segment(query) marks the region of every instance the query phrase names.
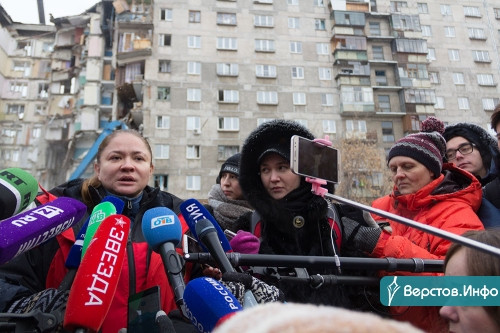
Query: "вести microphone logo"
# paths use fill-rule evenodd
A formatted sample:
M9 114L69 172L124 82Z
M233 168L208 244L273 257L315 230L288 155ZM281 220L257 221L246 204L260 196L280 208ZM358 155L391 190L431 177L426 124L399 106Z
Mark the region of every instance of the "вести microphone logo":
M175 222L175 217L172 215L166 215L157 217L151 219L151 229L167 225L173 225Z

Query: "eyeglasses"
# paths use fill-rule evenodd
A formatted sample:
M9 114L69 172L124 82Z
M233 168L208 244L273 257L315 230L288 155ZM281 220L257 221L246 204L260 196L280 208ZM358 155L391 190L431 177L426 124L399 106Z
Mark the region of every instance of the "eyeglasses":
M445 156L448 161L453 161L456 157L456 153L457 151L461 153L463 155L467 155L472 153L473 151L473 147L477 146L476 145L472 143L463 143L456 149L451 149L446 151Z

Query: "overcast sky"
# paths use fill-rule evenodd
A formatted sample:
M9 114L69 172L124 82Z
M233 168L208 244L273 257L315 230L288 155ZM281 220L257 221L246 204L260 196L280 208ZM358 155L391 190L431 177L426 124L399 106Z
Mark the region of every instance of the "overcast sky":
M80 14L101 0L44 0L44 11L46 19L46 24L51 24L49 18L49 14L52 14L55 18ZM0 3L14 21L25 23L39 23L38 14L37 0L0 0Z

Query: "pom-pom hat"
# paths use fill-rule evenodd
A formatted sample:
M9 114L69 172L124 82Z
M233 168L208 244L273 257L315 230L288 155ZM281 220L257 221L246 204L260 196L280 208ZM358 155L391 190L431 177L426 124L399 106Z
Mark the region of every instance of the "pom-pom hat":
M434 117L430 117L422 122L422 130L418 133L408 135L397 141L391 149L388 156L388 163L394 156L404 156L412 158L426 166L437 178L441 172L446 148L446 142L442 134L444 131L444 124L438 119Z

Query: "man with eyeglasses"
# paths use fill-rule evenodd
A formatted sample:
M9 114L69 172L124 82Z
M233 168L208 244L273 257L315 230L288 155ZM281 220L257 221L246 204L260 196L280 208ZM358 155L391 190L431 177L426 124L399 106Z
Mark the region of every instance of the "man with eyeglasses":
M498 177L488 183L483 189L483 197L490 201L493 205L500 209L500 178ZM500 104L496 106L496 107L491 117L491 128L495 131L497 139L498 148L500 149ZM500 174L500 159L497 155L496 162L497 174Z

